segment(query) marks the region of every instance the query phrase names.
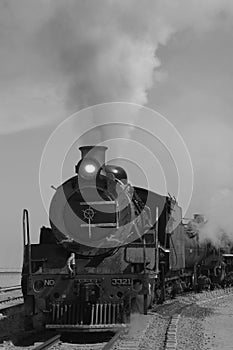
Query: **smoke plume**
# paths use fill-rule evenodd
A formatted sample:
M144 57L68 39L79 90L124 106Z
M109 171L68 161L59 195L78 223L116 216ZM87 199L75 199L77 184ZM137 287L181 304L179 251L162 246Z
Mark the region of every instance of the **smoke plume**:
M146 104L149 90L167 76L163 71L163 65L158 56L158 48L167 44L175 33L188 30L200 33L212 30L219 18L232 23L233 9L233 0L128 0L122 1L112 0L86 1L78 0L0 0L0 60L0 133L5 134L48 124L62 119L82 108L98 103L114 101L122 101ZM213 237L217 241L219 231L224 231L233 238L232 189L233 172L232 163L232 130L223 127L222 123L217 124L215 116L205 126L201 117L198 127L193 126L186 139L190 148L195 170L196 190L193 207L210 219L203 237Z
M233 220L232 216L233 200L233 190L226 188L215 192L217 193L211 197L210 201L209 206L206 211L206 215L208 219L206 223L200 231L200 235L201 241L207 239L212 241L217 247L222 246L225 242L225 244L229 241L233 242Z
M160 62L157 56L157 48L161 45L166 45L172 34L183 29L191 29L197 31L209 30L214 26L216 17L220 15L230 16L233 12L233 4L231 0L189 0L157 0L127 1L107 0L94 1L68 0L25 0L19 1L7 0L0 2L0 16L1 30L0 34L1 58L0 74L1 78L0 89L0 127L3 134L42 125L64 118L78 109L98 103L114 101L123 101L147 104L147 93L155 83L163 78L164 74L159 70Z
M207 223L200 229L200 237L201 241L208 239L218 247L221 243L222 236L227 236L233 243L233 217L232 213L233 209L233 154L232 149L233 129L214 114L209 118L201 118L196 120L195 123L190 125L190 129L187 133L188 146L190 151L195 171L194 191L192 199L192 211L195 213L200 213L204 215Z

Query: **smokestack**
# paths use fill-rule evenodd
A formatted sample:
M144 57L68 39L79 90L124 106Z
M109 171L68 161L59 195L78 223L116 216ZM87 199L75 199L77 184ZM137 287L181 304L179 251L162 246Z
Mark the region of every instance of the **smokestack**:
M81 151L81 155L82 159L87 158L91 158L97 161L101 166L105 164L105 157L106 151L108 148L109 147L101 146L83 146L78 149Z

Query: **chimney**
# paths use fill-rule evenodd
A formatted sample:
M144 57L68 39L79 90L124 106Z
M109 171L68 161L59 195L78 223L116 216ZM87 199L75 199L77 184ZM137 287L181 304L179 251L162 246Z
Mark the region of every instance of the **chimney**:
M81 151L81 155L82 159L87 158L91 158L97 161L101 166L105 164L105 154L108 147L104 146L83 146L78 149Z

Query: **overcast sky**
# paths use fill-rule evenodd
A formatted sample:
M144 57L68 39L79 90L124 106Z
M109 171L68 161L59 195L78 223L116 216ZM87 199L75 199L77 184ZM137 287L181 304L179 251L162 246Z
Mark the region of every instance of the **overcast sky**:
M32 241L37 242L40 226L48 224L48 219L40 197L38 174L42 151L51 133L60 122L76 111L97 103L117 101L134 102L155 109L172 122L184 139L190 152L194 170L194 192L187 216L195 212L202 212L215 218L215 228L223 229L233 235L233 115L233 2L229 0L206 0L96 1L66 0L8 1L0 0L0 138L1 152L0 156L1 172L1 229L0 266L20 266L22 262L22 227L21 222L22 208L27 207L30 211Z

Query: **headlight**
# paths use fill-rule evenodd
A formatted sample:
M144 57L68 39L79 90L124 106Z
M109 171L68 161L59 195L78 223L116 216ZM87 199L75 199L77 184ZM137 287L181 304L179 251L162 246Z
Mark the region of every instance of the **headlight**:
M94 164L86 164L84 169L86 173L91 174L95 173L96 172L96 168Z
M77 169L76 170L79 175L84 179L86 179L86 180L95 178L97 174L100 169L100 166L95 160L86 158L88 159L83 159L78 165Z

